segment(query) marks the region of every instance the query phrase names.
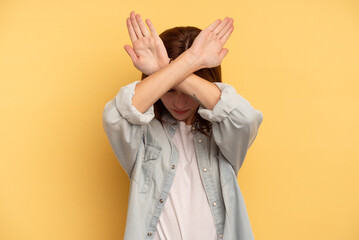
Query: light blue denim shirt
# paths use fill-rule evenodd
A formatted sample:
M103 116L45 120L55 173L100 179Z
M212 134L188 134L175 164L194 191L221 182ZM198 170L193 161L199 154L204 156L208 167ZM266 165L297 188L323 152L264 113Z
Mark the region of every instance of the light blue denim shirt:
M115 98L106 104L103 113L103 126L113 150L121 165L130 178L130 189L124 240L149 240L153 237L161 213L171 188L179 158L178 150L173 144L172 139L177 127L175 119L169 114L164 116L165 121L162 125L154 116L154 110L152 105L143 115L132 104L132 98L135 92L136 81L121 88ZM231 240L250 240L254 238L244 200L237 181L237 174L243 163L247 152L257 135L259 127L263 119L262 112L253 108L248 101L238 94L234 88L228 84L216 82L217 87L221 90L221 97L212 111L200 106L198 110L199 115L212 123L212 136L208 137L198 131L194 133L195 148L200 174L216 228L218 239Z

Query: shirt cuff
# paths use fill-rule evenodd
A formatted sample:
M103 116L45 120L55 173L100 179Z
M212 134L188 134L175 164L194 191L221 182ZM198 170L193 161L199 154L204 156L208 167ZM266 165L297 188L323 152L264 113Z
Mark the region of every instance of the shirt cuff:
M135 89L136 85L141 81L135 81L121 88L115 98L115 105L120 114L131 123L133 124L137 124L141 125L148 124L154 117L154 109L153 105L144 113L139 112L132 104L132 99L135 93Z
M211 110L204 108L201 104L198 110L199 115L203 118L211 122L219 122L226 118L236 106L238 95L235 89L235 88L228 84L220 82L214 82L215 85L220 89L221 93L220 99L219 100L214 107L213 110Z

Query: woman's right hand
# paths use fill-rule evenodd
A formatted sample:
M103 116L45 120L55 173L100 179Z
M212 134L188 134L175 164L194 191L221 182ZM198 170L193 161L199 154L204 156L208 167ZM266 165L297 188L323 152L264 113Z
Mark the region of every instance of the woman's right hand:
M224 58L228 52L228 49L224 48L223 47L226 42L233 31L234 28L233 23L233 18L226 17L223 21L218 19L205 29L201 31L194 41L191 47L187 50L198 59L201 68L211 68L219 66Z

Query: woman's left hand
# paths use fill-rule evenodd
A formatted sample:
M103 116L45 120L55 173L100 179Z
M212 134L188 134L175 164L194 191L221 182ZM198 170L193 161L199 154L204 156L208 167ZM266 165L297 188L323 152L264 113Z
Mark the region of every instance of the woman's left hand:
M144 73L144 74L149 75L159 70L168 64L169 60L166 49L161 39L158 35L154 27L149 19L146 19L146 22L151 32L151 35L148 31L146 26L142 20L140 14L135 14L134 10L130 14L130 18L127 18L127 25L128 31L132 42L133 48L129 45L125 45L124 48L128 54L131 58L133 63L137 69Z
M226 48L222 48L230 36L234 29L233 18L226 17L223 21L218 19L205 29L200 32L189 49L187 51L197 58L200 64L201 68L211 68L219 66L224 58L227 54L229 50Z

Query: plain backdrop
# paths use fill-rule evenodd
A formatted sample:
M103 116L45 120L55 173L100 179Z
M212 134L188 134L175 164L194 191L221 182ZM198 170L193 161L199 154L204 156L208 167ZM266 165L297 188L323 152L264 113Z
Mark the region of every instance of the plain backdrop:
M0 230L0 240L114 240L123 238L129 189L129 179L115 157L102 126L102 112L106 103L115 97L121 87L140 78L141 74L134 66L122 46L130 43L125 21L132 10L140 13L143 19L150 18L159 33L174 26L195 26L203 29L217 19L228 16L234 18L234 31L226 46L230 51L222 63L223 81L230 84L257 109L262 111L264 118L257 137L250 149L238 176L238 182L243 193L256 240L359 240L359 149L358 144L359 90L359 2L355 0L255 0L145 1L82 0L76 1L14 0L1 0L0 5Z

